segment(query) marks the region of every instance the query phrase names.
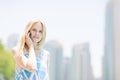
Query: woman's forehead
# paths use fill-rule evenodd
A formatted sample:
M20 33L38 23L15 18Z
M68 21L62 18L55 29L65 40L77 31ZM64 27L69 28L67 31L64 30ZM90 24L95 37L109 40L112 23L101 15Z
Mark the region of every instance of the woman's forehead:
M38 22L34 24L31 28L31 29L35 28L42 29L42 23Z

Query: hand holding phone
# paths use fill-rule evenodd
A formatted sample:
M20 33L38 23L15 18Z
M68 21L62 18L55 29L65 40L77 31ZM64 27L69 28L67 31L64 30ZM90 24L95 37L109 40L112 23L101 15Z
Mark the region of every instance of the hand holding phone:
M33 47L33 43L31 39L31 34L32 33L28 32L25 37L25 41L29 48L32 47Z

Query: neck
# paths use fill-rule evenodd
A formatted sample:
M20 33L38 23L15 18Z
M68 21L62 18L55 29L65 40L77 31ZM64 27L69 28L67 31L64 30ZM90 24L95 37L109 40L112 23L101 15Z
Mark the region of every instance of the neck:
M39 50L41 48L37 47L37 43L34 43L34 48L35 50Z
M37 43L34 43L34 49L36 54L40 53L41 52L41 48L37 46Z
M34 47L35 54L36 56L41 54L41 49L35 48Z

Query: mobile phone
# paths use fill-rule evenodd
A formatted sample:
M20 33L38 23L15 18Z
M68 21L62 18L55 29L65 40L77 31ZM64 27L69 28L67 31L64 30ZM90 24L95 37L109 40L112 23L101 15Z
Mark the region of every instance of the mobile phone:
M29 32L29 36L31 39L31 32Z

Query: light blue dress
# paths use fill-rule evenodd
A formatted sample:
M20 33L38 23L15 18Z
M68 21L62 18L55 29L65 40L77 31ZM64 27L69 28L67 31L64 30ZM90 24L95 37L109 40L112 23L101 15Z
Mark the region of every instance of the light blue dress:
M15 80L49 80L48 75L47 65L46 60L47 57L45 57L49 54L46 50L42 49L40 55L38 55L36 56L37 66L37 70L33 73L29 72L28 70L21 68L19 72L17 68L16 67ZM28 57L28 52L25 52L25 56Z

